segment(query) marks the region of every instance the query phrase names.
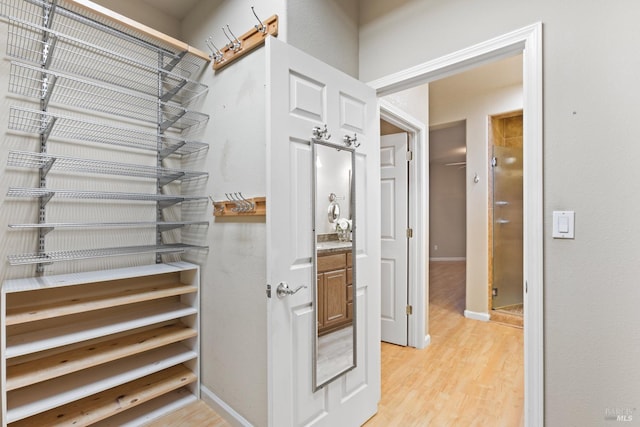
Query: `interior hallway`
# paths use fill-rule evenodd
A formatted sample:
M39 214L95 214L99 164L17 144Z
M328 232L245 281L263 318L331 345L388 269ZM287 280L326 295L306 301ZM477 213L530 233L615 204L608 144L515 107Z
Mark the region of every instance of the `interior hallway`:
M463 315L465 303L465 262L431 262L430 267L430 327L431 343L424 351L382 343L382 396L377 415L366 423L366 427L419 426L445 427L449 426L516 427L524 425L524 373L523 330L500 324L466 319Z

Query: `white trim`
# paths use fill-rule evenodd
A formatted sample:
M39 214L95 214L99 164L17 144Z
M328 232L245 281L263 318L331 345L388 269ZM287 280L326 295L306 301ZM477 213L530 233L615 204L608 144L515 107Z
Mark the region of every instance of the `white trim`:
M464 317L470 319L486 322L490 321L490 315L487 313L483 313L470 311L468 310L464 310Z
M431 342L431 338L429 334L428 334L424 336L424 346L423 348L427 347Z
M379 100L381 118L407 132L409 139L409 147L414 153L414 161L409 163L409 224L413 228L415 237L409 240L408 260L409 264L408 279L408 303L414 308L413 315L408 317L408 345L420 349L426 346L424 338L427 333L425 326L429 308L424 303L428 290L428 266L424 266L423 260L428 256L427 248L428 244L429 210L428 206L429 196L428 171L429 160L428 135L426 125L416 118L387 101Z
M525 386L525 427L542 427L544 419L544 387L543 268L543 106L542 102L543 86L542 23L538 22L529 26L385 77L368 83L382 96L432 81L493 61L519 53L523 53L524 136L524 275L527 291L524 296Z
M205 386L201 386L201 399L217 413L233 426L236 427L254 427L251 423L244 418L215 394Z
M466 261L466 257L432 257L428 259L431 262L451 262Z

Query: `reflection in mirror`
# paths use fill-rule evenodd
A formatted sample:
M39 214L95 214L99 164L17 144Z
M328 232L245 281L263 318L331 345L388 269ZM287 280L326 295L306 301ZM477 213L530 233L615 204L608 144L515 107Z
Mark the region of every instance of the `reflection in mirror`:
M327 141L313 139L312 144L314 163L313 185L314 215L314 239L316 246L314 261L314 268L317 278L314 303L316 322L314 329L314 357L313 388L317 390L355 367L356 355L356 347L355 302L354 295L356 271L355 266L355 198L353 192L355 186L352 178L355 164L355 156L352 148L338 147Z

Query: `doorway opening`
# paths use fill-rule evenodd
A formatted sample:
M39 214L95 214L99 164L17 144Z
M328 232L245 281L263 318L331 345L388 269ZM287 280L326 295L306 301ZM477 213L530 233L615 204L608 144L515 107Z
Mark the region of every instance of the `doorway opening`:
M523 107L528 112L524 119L524 170L523 174L524 198L524 283L526 291L524 298L525 315L524 322L529 326L524 329L525 403L524 414L527 424L535 425L543 421L543 304L542 189L542 49L541 41L542 25L538 23L530 26L403 71L369 83L377 89L380 98L421 84L433 82L444 77L504 58L522 53L524 57ZM428 195L428 179L418 171L418 183L420 198L415 200L414 207L421 214L415 224L420 230L415 234L418 251L414 254L424 261L428 252L428 222L428 203L423 202ZM427 271L417 269L416 287L412 283L410 274L410 302L418 305L425 300L429 287ZM415 317L409 317L409 329L419 330L422 326L425 345L429 342L427 305L423 303L424 310L414 310ZM428 155L425 151L427 137L423 134L415 154L422 168L428 165ZM480 312L464 312L467 317L489 320L487 298L483 297ZM484 222L485 238L483 242L485 253L487 247L486 226ZM391 111L381 101L381 113ZM487 269L488 260L485 256L483 270ZM486 203L489 195L485 192L482 196ZM486 280L481 295L486 295ZM482 167L486 177L486 162Z

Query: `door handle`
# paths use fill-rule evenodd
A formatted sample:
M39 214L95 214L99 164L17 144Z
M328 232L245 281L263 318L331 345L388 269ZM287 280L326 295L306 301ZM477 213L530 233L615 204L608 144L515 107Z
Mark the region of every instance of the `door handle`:
M276 292L278 297L280 298L284 298L285 296L292 295L304 288L306 289L307 287L306 285L302 285L298 287L295 289L291 289L287 283L285 282L281 282L278 286Z

